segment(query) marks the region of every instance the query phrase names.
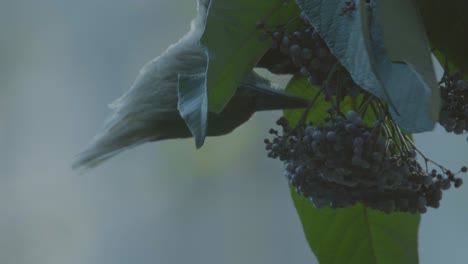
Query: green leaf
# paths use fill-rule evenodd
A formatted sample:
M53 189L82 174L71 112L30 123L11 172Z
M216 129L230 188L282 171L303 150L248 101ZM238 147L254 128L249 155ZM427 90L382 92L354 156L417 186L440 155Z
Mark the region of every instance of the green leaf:
M416 2L422 15L423 20L427 31L428 36L434 48L445 54L451 62L459 68L468 67L468 18L467 14L468 10L468 1L464 0L416 0Z
M207 82L210 111L220 113L229 100L234 94L240 81L250 72L257 62L269 48L268 41L261 42L260 39L264 33L262 29L257 29L257 24L260 20L269 25L278 25L283 24L292 18L298 16L300 11L294 1L290 0L212 0L210 6L205 31L201 39L201 43L207 47L208 57L209 62L208 67Z
M327 208L315 209L311 202L298 194L291 187L291 194L302 223L306 238L312 250L321 264L365 264L369 263L376 264L413 264L418 263L417 244L417 237L419 221L419 216L400 213L390 215L358 205L351 208L341 209L333 209Z
M206 136L208 123L208 102L206 84L206 73L198 73L200 74L188 75L179 75L178 86L178 109L181 116L194 137L197 148L200 148L203 144Z
M313 25L343 66L347 68L355 82L369 92L386 101L391 105L392 116L397 123L406 130L412 132L420 132L432 130L438 114L438 101L437 84L431 61L427 42L424 37L424 28L421 23L415 23L419 20L410 16L417 16L417 12L399 1L399 7L403 9L405 16L400 18L401 14L390 11L382 10L378 13L380 1L372 1L372 5L366 5L364 0L356 1L356 10L340 15L344 6L344 1L338 0L297 0L298 4L310 19ZM398 57L400 61L394 62L387 52L384 39L394 38L396 34L399 38L406 37L405 41L413 43L411 49L421 49L415 55L411 55L411 58L402 60L398 55L408 53L404 52L396 53L393 46L391 56ZM409 34L400 35L394 30L385 38L381 23L387 27L398 19L414 24L404 26L410 30ZM381 14L385 14L383 22Z
M403 0L380 0L379 5L378 14L382 30L385 49L390 59L395 62L403 62L413 66L430 89L430 107L431 115L437 120L440 108L440 92L436 77L428 40L422 18L417 7L413 1Z
M420 216L400 213L386 214L358 205L351 208L337 209L324 208L316 209L309 200L296 193L295 189L291 186L291 194L296 208L301 220L306 238L310 246L320 263L325 264L365 264L369 263L378 264L391 264L395 263L402 264L411 264L418 263L417 241ZM313 98L319 89L309 85L306 79L302 77L294 77L288 85L286 91L307 98ZM322 117L326 115L326 110L330 104L324 101L324 96L320 96L311 109L308 116L308 121L315 123L323 122ZM340 105L340 110L346 111L359 105L361 99L346 98ZM302 114L302 110L285 111L285 115L293 125L297 122ZM371 124L375 117L368 110L364 120Z

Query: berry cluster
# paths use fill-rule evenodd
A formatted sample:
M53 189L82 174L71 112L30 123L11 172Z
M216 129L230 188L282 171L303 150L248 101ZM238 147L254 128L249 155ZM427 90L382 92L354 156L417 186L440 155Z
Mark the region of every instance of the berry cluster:
M439 123L445 128L447 132L452 132L456 134L461 134L468 131L468 80L463 80L461 74L458 73L453 75L447 76L444 78L440 87L442 103L439 119Z
M285 175L289 180L290 184L303 196L310 199L317 208L328 206L335 208L349 207L359 202L368 207L380 210L388 213L397 212L425 213L428 207L437 208L442 197L442 190L448 189L453 184L456 188L462 185L462 179L456 178L454 173L440 166L440 172L424 170L417 160L417 149L405 142L405 147L396 144L389 133L389 129L384 122L377 120L372 126L368 126L357 112L351 111L344 115L330 107L324 124L308 125L299 125L293 129L285 118L280 118L277 123L283 128L284 135L273 129L269 131L274 137L273 141L265 140L268 157L277 158L285 162ZM466 166L461 171L466 172Z
M311 85L327 84L323 86L325 95L328 99L332 96L338 96L342 98L347 95L356 97L363 91L352 79L349 73L338 61L330 51L325 42L310 23L305 14L301 14L299 25L293 30L288 30L288 25L284 25L273 27L269 27L260 21L256 27L263 29L266 35L261 39L265 40L266 38L270 40L270 49L257 64L257 67L263 67L276 74L299 74L305 76ZM335 87L341 87L340 91Z
M264 29L266 36L271 40L270 45L271 49L267 55L261 60L257 66L266 68L275 73L294 73L298 72L308 77L312 84L317 84L322 82L336 61L336 59L332 54L323 40L315 29L311 25L307 17L303 13L300 17L299 27L292 31L288 31L288 25L283 25L270 28L263 24L257 26ZM282 68L279 68L278 63L272 63L268 60L273 56L282 60ZM279 69L293 69L292 72L285 72Z
M256 26L265 32L263 40L270 39L270 49L258 63L256 67L263 67L274 73L301 75L305 76L311 85L319 85L320 89L296 127L290 127L285 117L278 120L278 125L282 127L283 134L271 128L272 140L265 139L268 156L285 162L285 175L298 193L307 198L318 208L326 206L334 208L343 208L352 206L358 203L388 213L396 212L425 213L428 207L439 208L442 197L442 191L449 189L452 185L457 188L461 186L463 181L455 175L467 172L467 167L463 167L457 174L450 171L425 157L392 120L385 103L360 88L352 79L349 73L337 60L305 15L301 14L300 18L294 19L287 24L273 27L260 22ZM463 80L457 75L445 77L441 87L443 104L439 121L447 130L459 134L468 130L468 82ZM331 106L328 110L323 123L311 124L304 123L308 112L321 93ZM360 116L370 108L378 119L370 127ZM345 1L340 16L351 15L356 7L354 1ZM357 111L341 112L340 103L350 95L349 101ZM425 163L424 169L418 161L418 157L423 158ZM358 95L363 95L360 105L356 105ZM429 170L428 163L434 164L437 170ZM297 25L293 31L292 24Z

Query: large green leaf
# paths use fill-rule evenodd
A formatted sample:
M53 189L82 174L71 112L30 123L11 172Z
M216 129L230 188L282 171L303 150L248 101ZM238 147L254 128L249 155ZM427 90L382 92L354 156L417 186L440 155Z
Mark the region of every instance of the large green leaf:
M410 16L418 16L417 12L401 0L394 3L405 12L394 13L393 9L378 12L380 1L373 1L367 5L365 0L356 1L356 9L341 15L345 2L340 0L297 0L300 7L304 11L341 64L347 68L355 82L371 93L385 100L392 106L391 111L396 122L407 131L418 132L432 130L434 123L437 118L439 97L436 91L437 86L429 51L422 23L417 23L418 19ZM411 48L406 54L420 48L410 59L405 60L393 61L386 51L382 21L386 29L392 21L396 21L400 19L413 24L405 26L405 30L410 30L409 34L399 35L399 38L405 37L404 41L412 43ZM398 31L392 31L390 37L394 38ZM383 22L380 16L385 13ZM400 45L398 49L405 47Z
M321 264L365 264L369 263L376 264L413 264L418 263L417 240L419 217L412 215L400 213L391 215L387 215L381 212L369 209L361 205L344 209L333 209L327 208L315 209L310 201L301 196L291 189L293 200L302 222L307 241Z
M447 55L450 61L455 64L458 68L468 67L468 18L467 14L468 10L468 1L464 0L416 0L416 2L422 15L427 31L428 36L433 46L433 47Z
M299 9L293 0L211 0L205 31L200 42L207 47L209 65L208 66L207 82L209 97L209 107L210 111L219 113L234 94L238 85L257 63L257 62L269 48L268 42L260 42L259 40L264 33L264 31L255 27L260 20L269 25L278 25L283 24L292 18L299 16Z
M427 36L422 18L417 7L413 1L403 0L380 0L378 12L380 23L382 30L385 49L390 59L395 62L404 62L415 67L415 68L427 85L430 90L430 109L432 116L438 117L440 106L440 93L435 72Z
M417 239L420 216L401 213L387 214L358 205L351 208L339 209L332 209L328 208L316 209L309 200L296 193L293 187L291 187L291 194L302 223L305 235L313 252L321 264L365 264L369 263L378 264L389 264L411 264L418 263ZM301 77L294 77L288 85L287 91L304 97L311 98L317 93L318 89L309 85L306 79ZM326 109L330 105L320 97L309 112L308 120L315 124L323 121L322 117L326 115ZM295 111L285 111L285 115L293 124L298 121L303 111L293 110ZM361 99L352 100L348 98L340 106L342 111L355 107ZM370 123L374 117L368 110L364 119Z
M208 123L208 103L206 85L206 73L202 73L191 75L179 75L178 90L178 109L181 116L194 137L197 148L200 148L203 144L206 136Z

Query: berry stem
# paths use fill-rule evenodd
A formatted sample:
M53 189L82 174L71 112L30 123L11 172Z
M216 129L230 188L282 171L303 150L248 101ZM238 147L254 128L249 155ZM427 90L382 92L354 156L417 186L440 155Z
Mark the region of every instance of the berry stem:
M313 99L311 100L309 104L305 109L302 114L301 117L298 122L296 126L296 127L299 126L304 125L308 116L309 111L310 111L314 104L322 93L323 92L323 88L321 88L315 95Z

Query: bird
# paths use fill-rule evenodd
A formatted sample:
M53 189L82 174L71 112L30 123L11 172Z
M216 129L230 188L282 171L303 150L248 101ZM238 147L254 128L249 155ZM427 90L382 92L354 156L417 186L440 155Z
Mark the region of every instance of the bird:
M78 155L72 165L73 169L92 169L120 152L144 143L169 139L189 138L193 135L178 111L178 79L180 75L192 75L206 71L207 64L206 49L199 43L205 27L209 0L197 0L197 16L192 20L190 31L178 41L170 46L162 54L146 64L140 71L132 86L118 99L109 105L112 111L94 138L82 153ZM304 108L310 104L308 100L286 93L275 86L252 70L239 85L235 93L231 99L220 113L209 112L206 136L219 136L227 134L250 119L254 112L280 109L299 108Z

